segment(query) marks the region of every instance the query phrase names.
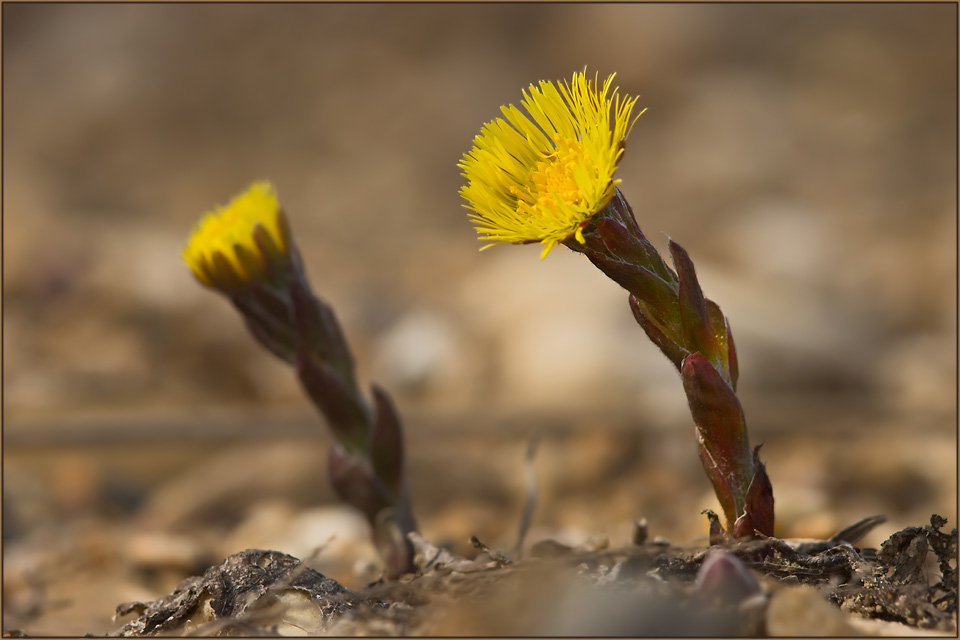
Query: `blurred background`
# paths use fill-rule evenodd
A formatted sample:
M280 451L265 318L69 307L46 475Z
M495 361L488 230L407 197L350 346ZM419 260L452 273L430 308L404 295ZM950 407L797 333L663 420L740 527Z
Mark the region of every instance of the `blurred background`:
M560 248L540 262L540 246L498 247L482 252L460 201L458 161L482 126L539 79L567 79L577 70L616 75L616 85L648 110L634 126L618 175L643 230L662 251L671 236L693 257L704 290L729 316L740 356L739 394L775 490L779 536L824 537L866 515L885 514L891 519L863 542L874 546L902 526L925 524L935 511L956 524L957 436L957 6L952 4L783 5L611 4L379 5L3 4L3 457L4 626L37 635L107 633L116 603L161 597L182 579L245 547L273 548L310 559L312 566L354 588L378 575L363 521L332 499L324 470L326 429L287 368L254 343L227 302L195 282L179 255L196 220L258 179L274 181L317 291L334 306L354 350L361 378L387 387L405 419L413 502L426 538L470 555L469 535L506 551L514 542L524 498L523 453L532 432L543 436L535 464L541 498L528 540L628 543L632 520L646 516L652 533L682 544L703 544L707 525L699 510L718 507L696 455L694 431L677 373L633 322L624 292L581 257Z

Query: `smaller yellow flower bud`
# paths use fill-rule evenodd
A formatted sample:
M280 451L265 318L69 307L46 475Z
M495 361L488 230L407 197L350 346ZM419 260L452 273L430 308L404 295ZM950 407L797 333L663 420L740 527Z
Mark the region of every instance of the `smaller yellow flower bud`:
M255 183L225 206L205 215L195 228L183 252L183 259L200 282L206 286L228 292L233 291L247 283L265 280L276 265L290 258L290 241L288 228L273 187L268 181Z

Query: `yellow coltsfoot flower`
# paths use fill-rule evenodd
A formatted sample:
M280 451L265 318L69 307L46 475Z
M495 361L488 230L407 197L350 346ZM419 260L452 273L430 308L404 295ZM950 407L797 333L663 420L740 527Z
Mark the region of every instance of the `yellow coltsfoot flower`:
M276 270L290 261L291 243L289 228L272 185L267 181L255 183L225 206L205 215L195 228L183 252L183 259L200 282L206 286L230 293L252 282L269 280Z
M541 258L556 244L573 237L583 244L582 230L610 201L619 182L614 176L623 148L622 143L632 126L631 114L637 98L619 98L616 87L608 97L615 74L608 77L600 88L596 75L591 83L583 73L575 73L569 84L565 81L557 85L547 80L531 86L521 102L529 116L512 105L500 108L505 117L486 124L474 141L474 148L464 155L459 165L469 183L460 190L481 239L492 241L480 249L503 243L523 244L541 242L544 246Z

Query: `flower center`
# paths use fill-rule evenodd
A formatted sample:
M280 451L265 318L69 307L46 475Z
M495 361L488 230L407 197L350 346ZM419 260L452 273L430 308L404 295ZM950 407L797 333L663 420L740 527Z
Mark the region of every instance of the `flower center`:
M512 187L511 191L518 199L518 213L532 214L535 210L540 216L562 217L558 200L570 205L576 206L582 204L584 197L574 177L575 169L590 158L584 152L580 141L556 135L555 140L555 148L552 153L536 163L536 167L530 173L528 183L525 188Z

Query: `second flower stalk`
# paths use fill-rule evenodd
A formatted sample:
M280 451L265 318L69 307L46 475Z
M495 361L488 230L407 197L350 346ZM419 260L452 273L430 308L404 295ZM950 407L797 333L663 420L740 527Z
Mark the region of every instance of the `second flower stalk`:
M227 206L206 216L197 226L184 252L184 258L200 283L225 295L239 312L250 333L271 353L293 366L304 390L326 419L334 439L328 451L328 472L333 487L340 498L363 513L372 527L373 540L385 564L385 573L390 579L414 571L413 548L405 534L416 530L404 470L404 449L400 420L387 394L377 386L372 387L372 404L362 393L356 381L353 358L332 309L313 294L288 224L271 185L257 182Z

